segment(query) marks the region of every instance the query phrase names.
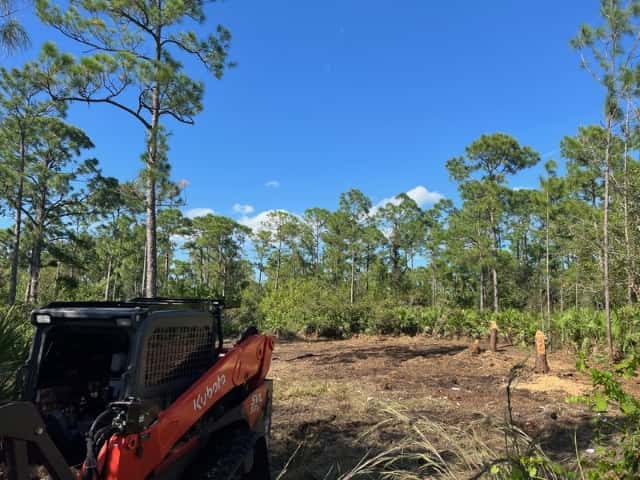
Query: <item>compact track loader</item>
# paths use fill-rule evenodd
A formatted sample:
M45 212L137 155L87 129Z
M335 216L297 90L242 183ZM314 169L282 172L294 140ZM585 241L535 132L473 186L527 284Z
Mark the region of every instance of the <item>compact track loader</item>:
M157 479L266 480L270 479L268 452L271 417L272 382L266 379L270 366L274 340L249 327L232 347L223 345L221 302L207 300L143 298L120 303L102 302L53 303L32 313L31 320L36 329L29 357L19 376L20 400L0 406L0 479L17 480L48 478L63 480L132 480Z

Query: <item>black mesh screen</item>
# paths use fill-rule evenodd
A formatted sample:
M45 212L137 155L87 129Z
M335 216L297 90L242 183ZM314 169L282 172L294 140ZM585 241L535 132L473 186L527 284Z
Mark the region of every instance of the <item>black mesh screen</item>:
M145 387L154 387L164 385L174 381L199 375L211 365L213 349L212 329L208 326L187 326L185 327L163 327L155 328L148 341L146 353L146 369L144 373L144 381Z

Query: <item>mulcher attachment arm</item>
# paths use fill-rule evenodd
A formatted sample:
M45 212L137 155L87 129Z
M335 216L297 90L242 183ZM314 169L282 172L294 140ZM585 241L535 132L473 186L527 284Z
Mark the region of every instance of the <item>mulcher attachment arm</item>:
M47 433L42 418L35 405L30 402L12 402L0 407L0 437L3 441L4 454L9 480L27 480L32 478L32 473L29 463L27 446L32 445L31 451L37 450L38 455L48 472L50 478L57 480L74 480L74 477L64 458Z

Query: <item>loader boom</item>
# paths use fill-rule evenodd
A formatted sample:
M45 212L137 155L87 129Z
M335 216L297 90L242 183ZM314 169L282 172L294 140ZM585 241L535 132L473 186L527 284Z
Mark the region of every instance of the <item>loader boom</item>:
M156 422L143 432L124 436L114 435L103 448L98 459L102 467L100 477L107 480L144 479L156 469L171 452L178 442L201 418L214 405L235 387L251 381L257 387L261 387L269 369L273 342L270 337L256 335L248 338L230 351L168 408L160 413ZM264 389L256 388L247 399L251 406L246 411L250 424L255 421L255 414L261 410L267 399Z

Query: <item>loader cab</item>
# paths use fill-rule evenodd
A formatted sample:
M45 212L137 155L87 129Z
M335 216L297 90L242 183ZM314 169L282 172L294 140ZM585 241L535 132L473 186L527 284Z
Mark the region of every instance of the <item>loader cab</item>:
M35 403L43 417L50 435L70 465L81 463L86 455L85 436L97 418L112 402L134 399L146 402L161 410L178 397L196 378L213 365L221 349L220 306L210 303L157 299L136 299L122 303L88 302L74 303L54 303L33 312L31 318L36 330L29 357L25 367L26 377L21 399Z

